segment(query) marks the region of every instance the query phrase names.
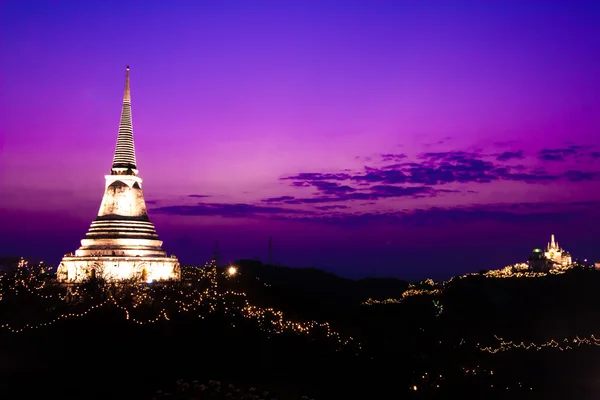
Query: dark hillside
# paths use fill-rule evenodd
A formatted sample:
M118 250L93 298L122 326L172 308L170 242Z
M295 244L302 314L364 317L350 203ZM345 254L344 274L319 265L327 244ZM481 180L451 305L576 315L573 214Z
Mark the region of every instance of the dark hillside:
M333 274L314 268L297 268L277 267L263 264L253 260L241 260L235 263L240 272L240 281L247 293L262 305L273 306L301 317L315 319L329 319L333 318L341 322L346 318L351 318L353 313L360 307L362 302L370 298L383 300L390 297L399 297L409 287L407 282L393 278L352 280L339 277Z
M113 285L94 280L80 286L72 293L35 269L19 268L1 278L0 341L4 345L0 358L0 392L7 398L59 397L64 398L152 399L158 389L181 391L183 386L174 383L183 378L186 382L218 380L243 388L255 386L276 394L278 399L299 400L303 394L316 399L362 399L385 398L446 399L557 399L572 398L592 400L599 389L596 377L600 343L590 335L600 331L600 313L597 308L598 271L575 267L563 274L532 278L493 278L481 274L462 277L446 283L422 282L410 287L406 282L392 279L349 280L315 269L293 269L240 261L235 274L229 274L224 267L186 268L183 283Z

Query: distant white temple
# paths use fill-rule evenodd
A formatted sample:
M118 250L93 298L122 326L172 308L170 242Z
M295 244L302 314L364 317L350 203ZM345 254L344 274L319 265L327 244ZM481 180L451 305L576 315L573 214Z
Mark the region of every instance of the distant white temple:
M127 67L125 87L121 117L115 153L110 175L105 176L106 183L104 194L97 217L93 222L85 238L81 240L81 247L73 253L65 255L57 271L57 279L62 282L80 282L89 277L97 276L110 280L139 279L145 281L180 279L180 264L175 256L168 257L148 216L142 189L142 180L138 175L133 137L131 110L129 67Z
M530 257L528 262L531 268L535 271L547 271L553 268L571 266L572 262L572 258L570 253L561 248L555 240L554 234L552 234L551 239L544 251L539 248L534 249Z
M546 259L550 260L554 263L559 265L566 266L571 265L572 261L571 255L559 246L557 241L556 243L554 234L551 235L551 240L548 245L544 254Z

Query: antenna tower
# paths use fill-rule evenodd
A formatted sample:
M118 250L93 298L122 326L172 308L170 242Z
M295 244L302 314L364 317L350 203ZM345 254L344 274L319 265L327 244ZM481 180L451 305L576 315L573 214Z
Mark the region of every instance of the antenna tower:
M219 246L219 242L217 239L216 243L215 250L213 258L215 262L215 265L218 266L220 262L220 253Z
M269 265L273 265L272 252L272 237L269 237L268 248L268 263Z

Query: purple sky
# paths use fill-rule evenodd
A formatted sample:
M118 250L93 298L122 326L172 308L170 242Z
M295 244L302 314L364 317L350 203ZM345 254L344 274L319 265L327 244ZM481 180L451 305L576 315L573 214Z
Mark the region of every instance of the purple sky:
M151 217L167 249L186 263L201 263L209 258L218 239L224 260L257 256L266 261L268 237L273 236L273 260L291 266L317 266L344 276L395 276L409 279L441 277L525 260L534 246L546 244L551 233L576 257L600 259L597 227L600 222L600 7L597 2L477 1L200 1L19 1L3 1L0 7L0 255L31 255L57 264L63 254L75 250L97 212L115 148L126 64L131 66L132 111L138 162Z

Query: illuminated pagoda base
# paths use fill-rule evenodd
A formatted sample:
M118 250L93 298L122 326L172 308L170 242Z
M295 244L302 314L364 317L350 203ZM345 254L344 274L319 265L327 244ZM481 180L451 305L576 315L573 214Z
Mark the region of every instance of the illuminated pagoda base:
M93 277L103 278L109 281L122 280L156 281L165 280L180 280L180 264L175 256L168 257L149 218L142 190L142 180L138 175L135 153L131 115L129 73L127 66L125 90L121 118L112 168L109 175L105 175L105 190L97 217L92 223L79 249L72 253L65 255L57 271L57 278L60 282L77 283Z
M78 283L92 277L101 277L109 281L122 280L137 280L147 282L166 280L180 280L180 268L178 260L174 257L170 258L130 257L89 257L65 256L62 261L59 271L59 280L63 282L72 283Z

